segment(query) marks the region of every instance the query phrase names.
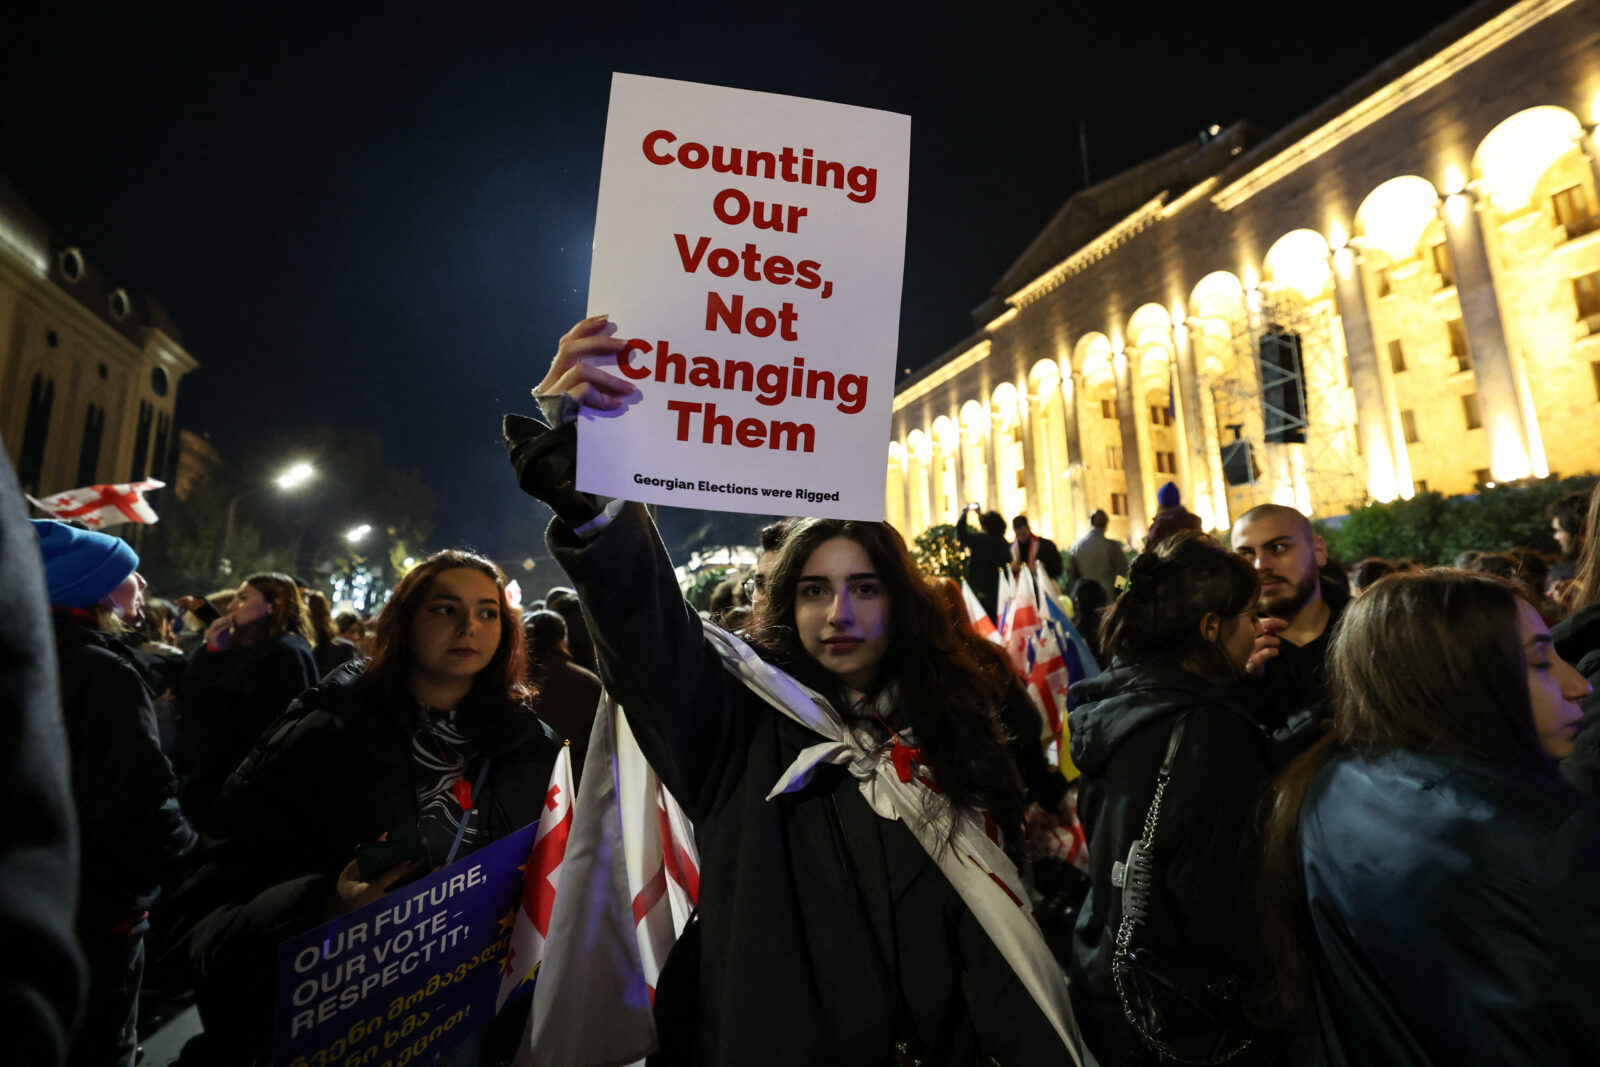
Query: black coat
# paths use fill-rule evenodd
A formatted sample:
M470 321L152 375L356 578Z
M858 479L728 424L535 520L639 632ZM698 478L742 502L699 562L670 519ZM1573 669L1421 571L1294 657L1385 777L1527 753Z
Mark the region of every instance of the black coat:
M1597 1062L1600 1046L1600 810L1560 784L1472 758L1397 751L1369 759L1351 754L1337 756L1316 775L1299 814L1301 864L1315 944L1314 963L1318 1008L1329 1061L1335 1065L1564 1065Z
M214 827L204 838L199 868L179 889L174 904L181 932L180 948L195 977L205 1028L249 1049L269 1042L276 944L321 923L338 874L352 860L355 847L394 829L416 826L419 813L414 778L411 734L400 716L389 713L366 680L363 664L346 664L299 699L271 728L225 787ZM466 777L475 783L482 758L491 758L490 771L477 798L484 835L476 840L481 847L537 820L558 749L552 735L528 709L519 707L484 724L476 736L480 754L467 766Z
M1141 1062L1142 1043L1127 1023L1110 973L1123 893L1111 884L1112 863L1125 861L1131 843L1141 836L1172 727L1181 714L1189 714L1161 811L1154 844L1158 882L1149 919L1137 929L1134 944L1192 953L1250 980L1261 968L1255 884L1260 848L1254 813L1273 773L1267 740L1248 712L1196 674L1164 664L1120 665L1071 687L1075 708L1069 714L1072 756L1081 773L1078 807L1090 856L1092 887L1079 916L1069 968L1084 1038L1106 1063ZM1271 1052L1257 1044L1240 1063Z
M968 517L971 512L964 511L958 521L956 530L959 542L967 549L969 555L966 565L967 581L985 611L994 619L998 620L997 600L1000 568L1008 566L1011 560L1009 543L1004 536L992 534L980 528L975 530L970 527Z
M1267 660L1264 676L1245 675L1230 686L1230 695L1249 709L1272 741L1274 759L1279 767L1285 766L1326 734L1332 714L1327 691L1326 662L1331 640L1343 612L1351 600L1349 592L1325 578L1319 580L1322 598L1331 612L1321 635L1302 646L1281 639L1277 656Z
M249 752L262 732L303 692L316 684L319 677L311 648L300 635L286 633L252 645L235 645L219 652L202 647L191 656L176 695L180 735L180 768L190 775L183 794L184 809L201 830L206 827L223 784Z
M1583 608L1550 628L1555 649L1562 658L1575 665L1587 655L1600 649L1600 601Z
M1595 690L1581 704L1584 713L1574 737L1574 750L1561 764L1560 770L1564 778L1583 794L1600 801L1600 647L1583 656L1575 665Z
M1062 556L1056 544L1049 539L1034 534L1034 539L1037 543L1037 551L1019 541L1011 544L1008 550L1016 562L1026 564L1030 553L1043 568L1047 576L1059 583L1063 575L1064 567Z
M630 504L597 536L585 542L559 517L547 533L552 552L579 591L607 689L622 707L641 749L694 824L700 859L698 955L675 949L659 978L655 1004L665 1049L701 1064L882 1065L890 1053L890 1013L867 938L873 936L908 1006L925 1064L998 1063L1036 1065L1071 1063L1069 1053L987 935L907 826L875 815L844 767L820 766L808 787L767 801L767 793L816 735L779 713L731 675L705 640L700 618L682 598L662 544L641 505ZM529 420L507 419L507 442L523 488L556 503L558 514L571 509L572 427L551 432ZM834 844L836 816L857 876L853 886ZM662 1018L668 1004L684 1005L681 1013Z
M113 927L136 919L156 900L162 880L195 845L196 836L179 809L176 777L161 747L151 696L129 652L121 644L72 615L58 614L54 624L62 687L62 712L71 752L73 792L80 829L82 879L77 926L85 938L109 936Z
M25 507L7 456L0 449L0 809L5 813L0 822L0 1031L12 1060L45 1066L64 1063L86 999L85 961L73 932L79 880L77 834L71 794L71 766L60 712L57 659L53 653L46 581L40 559L38 536L25 517Z

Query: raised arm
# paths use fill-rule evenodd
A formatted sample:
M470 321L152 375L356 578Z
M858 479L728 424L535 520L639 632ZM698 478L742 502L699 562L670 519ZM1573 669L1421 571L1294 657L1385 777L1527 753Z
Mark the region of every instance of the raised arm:
M603 316L579 322L562 340L550 372L536 391L551 427L520 416L507 416L504 429L506 446L520 486L556 511L546 538L557 560L573 581L595 642L599 671L608 691L619 702L646 757L692 819L699 819L715 805L721 785L748 741L755 720L747 711L740 715L739 686L704 641L701 621L680 594L665 550L643 506L596 498L576 491L576 427L573 421L582 408L613 410L634 387L581 358L615 352L623 346Z

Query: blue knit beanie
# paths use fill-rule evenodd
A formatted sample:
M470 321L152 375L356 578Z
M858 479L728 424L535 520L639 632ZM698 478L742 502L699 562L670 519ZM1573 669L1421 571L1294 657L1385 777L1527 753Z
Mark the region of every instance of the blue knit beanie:
M1180 491L1174 482L1168 481L1159 488L1157 494L1157 500L1160 507L1169 508L1177 506L1180 501Z
M130 545L121 539L101 532L76 528L65 523L48 520L31 520L39 538L50 604L79 609L88 609L98 604L117 588L138 566L139 558Z

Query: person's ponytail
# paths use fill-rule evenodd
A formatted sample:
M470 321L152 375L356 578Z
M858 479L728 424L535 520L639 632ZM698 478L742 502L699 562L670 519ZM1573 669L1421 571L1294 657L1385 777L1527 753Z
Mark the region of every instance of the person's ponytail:
M1207 535L1183 531L1133 560L1124 591L1104 616L1101 633L1102 646L1112 659L1126 663L1161 661L1192 667L1211 677L1227 677L1235 672L1220 648L1203 637L1200 623L1212 613L1225 622L1250 609L1258 594L1258 580L1248 564Z

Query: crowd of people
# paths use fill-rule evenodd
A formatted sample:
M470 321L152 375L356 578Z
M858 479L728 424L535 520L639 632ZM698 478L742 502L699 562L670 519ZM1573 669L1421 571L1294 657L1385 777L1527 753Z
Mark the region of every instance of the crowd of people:
M405 575L376 619L333 610L325 594L286 574L255 574L225 593L155 598L127 541L63 522L23 520L8 468L0 524L10 775L35 858L0 873L5 926L32 962L26 980L10 973L4 1019L43 1063L134 1064L146 967L165 992L192 988L204 1026L182 1064L266 1063L271 1053L276 945L537 820L561 743L582 770L602 689L617 701L645 758L695 827L699 900L654 988L659 1063L1562 1064L1600 1056L1600 737L1600 492L1563 499L1549 514L1562 557L1521 549L1468 554L1447 568L1372 559L1341 567L1302 512L1268 503L1239 515L1223 541L1203 533L1170 482L1137 554L1108 535L1104 511L1069 549L974 503L957 517L972 596L996 619L1006 573L1037 575L1058 589L1105 670L1072 686L1065 736L1076 780L1046 762L1039 715L1010 656L973 629L960 582L920 574L900 533L884 523L793 517L766 526L755 567L724 582L705 618L686 603L646 509L575 490L576 422L585 410L614 410L635 387L601 368L622 343L604 316L569 331L537 393L542 418L507 417L505 441L518 485L554 511L548 544L571 583L518 606L495 562L463 548L436 552ZM1079 821L1089 855L1066 937L1044 937L1029 905L1050 895L1028 841L1039 811ZM474 1035L448 1063L509 1063L524 1032L525 1001Z

